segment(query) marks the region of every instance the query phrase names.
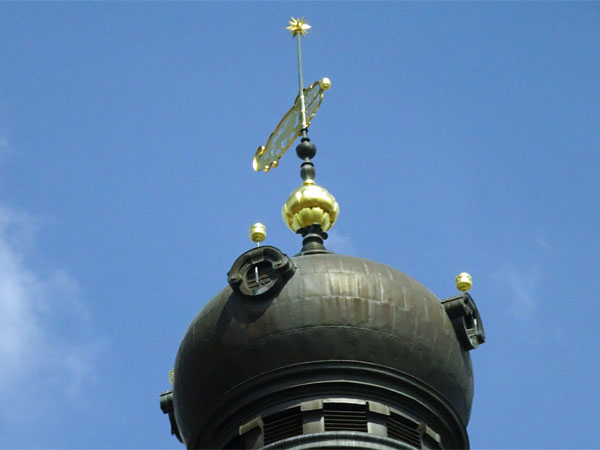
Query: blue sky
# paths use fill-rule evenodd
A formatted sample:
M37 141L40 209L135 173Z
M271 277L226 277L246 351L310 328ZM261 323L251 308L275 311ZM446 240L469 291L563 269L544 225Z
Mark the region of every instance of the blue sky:
M294 255L301 243L280 220L280 209L288 194L300 184L298 161L292 150L270 174L252 172L251 157L293 102L297 89L295 45L285 28L289 16L305 16L312 28L303 43L305 84L327 75L333 82L309 132L318 149L316 181L330 191L340 203L341 214L328 242L330 249L387 263L419 280L441 298L454 295L454 276L464 270L474 275L473 295L483 316L488 342L472 353L475 375L475 397L469 431L473 448L600 448L597 412L600 308L595 293L599 264L600 2L460 2L456 3L346 2L180 2L0 3L0 395L0 448L179 448L159 407L158 396L166 387L180 339L194 316L226 283L226 274L236 257L249 248L248 227L257 220L267 225L267 243Z

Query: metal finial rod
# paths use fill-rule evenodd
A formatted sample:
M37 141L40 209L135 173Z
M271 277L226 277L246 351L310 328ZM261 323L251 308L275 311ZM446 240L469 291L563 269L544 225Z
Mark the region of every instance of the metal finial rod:
M301 51L301 38L307 34L307 30L311 28L304 20L304 18L296 19L292 17L289 23L290 25L285 29L291 30L292 36L297 38L297 51L298 63L299 85L299 95L301 110L301 128L303 137L306 137L307 122L306 119L306 112L303 82L302 64Z
M301 50L301 37L299 33L297 36L297 46L298 64L299 86L299 94L301 109L301 113L302 129L304 135L307 127L306 118L306 111L304 94L303 79L302 65Z

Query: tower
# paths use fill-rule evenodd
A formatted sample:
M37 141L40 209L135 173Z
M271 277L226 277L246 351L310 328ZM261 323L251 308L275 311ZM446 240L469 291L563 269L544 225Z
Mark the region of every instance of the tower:
M274 246L260 246L267 234L263 226L255 223L249 234L257 246L238 256L227 273L228 285L203 308L188 328L178 352L172 377L173 389L161 394L161 408L169 417L172 431L188 448L303 449L336 448L389 449L420 448L468 448L467 427L473 394L473 376L469 352L485 341L481 319L472 297L467 293L472 283L470 276L462 272L455 281L460 294L440 301L426 288L407 275L384 264L329 252L326 247L327 232L338 219L339 207L332 194L317 184L313 161L317 149L308 137L308 128L331 83L325 78L303 88L301 56L301 39L310 27L301 19L292 19L288 28L297 40L299 75L299 96L264 145L258 148L252 165L256 171L273 169L297 137L302 138L295 150L301 161L302 185L291 193L281 210L284 223L303 238L301 251L291 258Z

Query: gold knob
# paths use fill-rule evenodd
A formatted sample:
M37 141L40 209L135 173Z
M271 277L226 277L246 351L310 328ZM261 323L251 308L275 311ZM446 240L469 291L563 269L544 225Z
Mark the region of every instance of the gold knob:
M319 83L321 87L324 91L329 89L331 86L331 81L329 78L325 77L319 81Z
M326 190L320 186L316 185L313 180L308 179L298 188L291 193L282 209L282 217L287 226L294 232L300 229L316 223L320 225L323 231L328 231L334 224L339 214L339 206L334 197Z
M175 374L174 373L174 369L173 369L169 371L169 380L172 386L174 383L174 378Z
M254 223L250 228L249 233L250 239L254 242L258 244L266 239L266 228L263 224L259 223Z
M455 280L457 289L462 292L466 292L470 290L472 286L472 279L471 275L465 272L462 272L457 276Z

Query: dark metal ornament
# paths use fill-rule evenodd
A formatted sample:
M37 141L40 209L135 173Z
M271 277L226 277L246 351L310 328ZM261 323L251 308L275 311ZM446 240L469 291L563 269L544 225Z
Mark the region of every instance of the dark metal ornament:
M470 296L464 294L442 303L428 290L410 277L386 265L358 258L308 250L290 259L274 247L259 247L243 254L237 259L228 275L230 284L206 305L190 326L182 342L176 359L172 401L176 430L189 448L322 448L326 446L370 448L468 448L467 430L473 392L473 377L469 353L455 325L455 319L473 313ZM244 277L251 279L253 264L271 266L274 282L265 291L244 290Z
M248 298L260 298L268 295L272 297L277 294L294 273L295 267L290 259L276 248L271 246L264 246L252 249L246 252L237 258L228 274L228 281L233 290L239 294Z

